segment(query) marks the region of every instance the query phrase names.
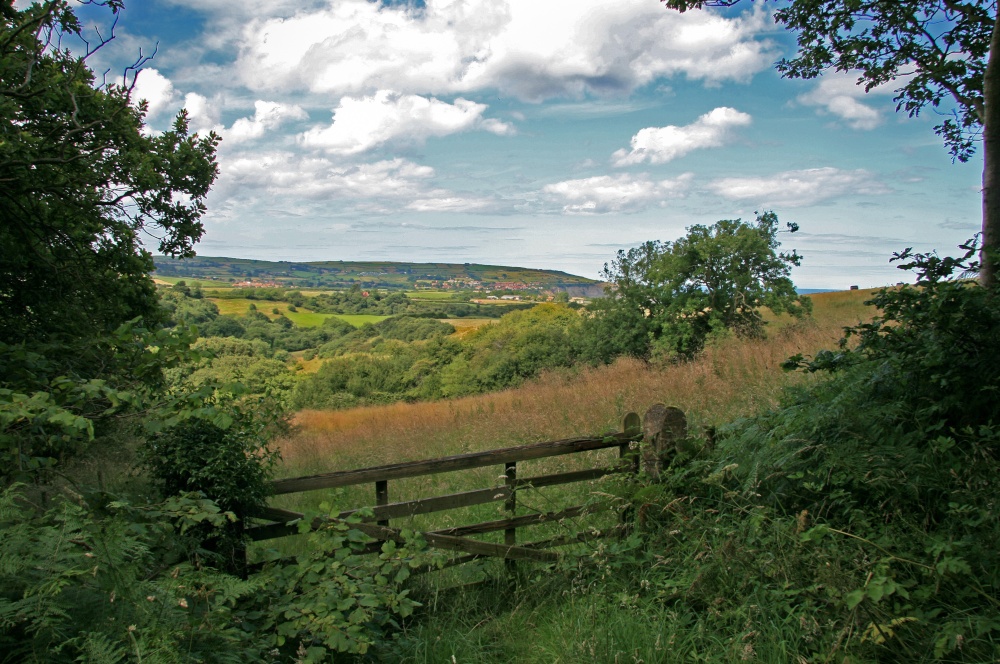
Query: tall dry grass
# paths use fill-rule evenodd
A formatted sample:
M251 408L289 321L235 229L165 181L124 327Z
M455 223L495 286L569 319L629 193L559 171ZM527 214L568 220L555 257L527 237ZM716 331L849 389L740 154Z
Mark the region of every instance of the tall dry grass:
M622 417L629 412L641 413L658 402L684 409L692 430L719 425L774 404L784 386L810 379L802 374L782 372L780 365L788 356L833 347L842 335L843 327L871 317L863 303L867 292L851 292L814 295L814 319L800 323L785 319L772 319L767 338L758 340L725 339L710 346L697 360L684 363L650 363L623 358L611 365L550 372L518 388L497 393L426 403L406 403L333 411L302 411L295 416L293 433L277 442L282 455L279 477L290 477L387 464L620 430ZM390 501L405 500L503 484L499 466L390 482ZM304 512L324 504L335 511L374 503L374 486L279 496L271 500L274 505ZM616 452L609 450L519 463L519 478L609 464ZM519 493L520 511L550 511L584 499L596 488L576 485ZM412 519L405 525L419 529L446 527L506 516L498 503Z
M281 477L383 464L597 433L618 428L623 415L631 411L641 413L657 401L684 409L693 425L717 425L774 403L782 387L805 377L781 371L780 363L794 353L810 354L835 345L844 328L872 315L862 303L869 293L854 291L814 295L814 319L800 324L784 320L773 321L766 340L726 339L710 347L697 360L685 363L647 363L626 357L609 366L550 372L518 388L496 393L428 403L406 403L333 411L302 411L295 416L295 434L278 441L283 459Z

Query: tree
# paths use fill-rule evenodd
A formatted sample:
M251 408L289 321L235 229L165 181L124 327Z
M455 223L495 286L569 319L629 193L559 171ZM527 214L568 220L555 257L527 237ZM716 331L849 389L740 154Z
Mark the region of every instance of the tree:
M689 228L686 236L673 242L652 241L627 251L619 251L616 259L604 267L604 278L613 285L588 322L587 355L607 362L619 353L646 357L656 348L675 356L689 357L698 352L711 334L729 330L743 337L761 337L765 325L760 309L802 317L811 310L811 302L797 294L789 277L791 267L800 265L801 255L778 251L779 220L772 211L757 215L755 223L724 219L710 226L696 225ZM797 230L796 224L787 224L789 233Z
M169 131L154 136L143 131L145 106L132 99L132 89L143 58L127 69L120 84L98 82L86 61L113 37L93 43L85 41L80 24L66 0L50 0L19 11L7 0L0 7L0 226L0 343L47 343L80 345L81 340L93 340L136 317L155 323L160 312L150 273L154 267L151 254L142 247L143 233L157 238L161 253L190 257L204 230L200 218L205 209L204 200L217 175L215 153L219 138L190 136L186 116L182 111ZM88 3L104 5L116 16L121 9L120 0ZM78 42L82 54L73 54L65 44Z
M181 112L171 130L155 136L143 131L145 106L132 98L135 76L145 57L127 68L119 85L97 80L87 63L114 35L87 42L68 0L50 0L19 10L8 0L0 2L0 329L0 461L6 471L32 472L95 435L95 421L138 398L134 388L158 385L168 358L181 358L187 338L154 330L164 316L149 274L155 266L141 242L144 234L157 236L162 253L189 256L203 232L204 200L218 173L215 158L218 136L189 136L187 117ZM116 17L122 6L121 0L87 0L81 4L104 6ZM139 326L124 325L138 318ZM141 327L153 330L143 337Z
M793 59L783 59L775 65L784 77L813 79L829 69L858 73L858 84L868 89L889 82L902 82L896 93L897 108L912 117L927 109L944 108L948 117L935 127L954 159L965 162L974 152L976 142L983 141L982 234L980 260L981 284L995 288L1000 260L1000 64L1000 30L996 0L790 0L774 14L777 21L798 32L798 54ZM681 10L706 6L732 6L741 0L661 0L669 7Z

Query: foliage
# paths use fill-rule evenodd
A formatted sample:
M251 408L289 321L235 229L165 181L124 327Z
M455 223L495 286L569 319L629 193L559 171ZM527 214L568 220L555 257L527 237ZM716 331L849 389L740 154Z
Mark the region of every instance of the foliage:
M217 392L198 401L187 393L178 403L169 404L169 411L176 414L172 419L156 425L151 437L141 453L143 465L163 497L199 491L225 511L236 515L236 519L224 528L207 528L197 532L220 557L214 561L226 570L241 571L245 562L242 544L245 521L264 505L270 493L270 481L279 453L268 446L271 436L281 425L280 412L265 399L259 399L256 409L245 403L240 407L221 402ZM183 408L193 402L197 408Z
M47 353L51 346L43 344L0 344L0 476L5 482L30 479L59 459L81 452L94 437L103 422L149 406L156 400L155 394L163 385L163 372L182 363L195 361L197 355L189 349L193 336L190 331L146 330L129 322L101 339L91 341L90 346L98 346L102 355L106 378L94 378L67 370L58 351Z
M314 375L302 379L295 388L291 403L298 408L340 408L366 404L387 403L404 399L435 399L500 390L515 386L547 369L573 366L577 359L577 330L580 325L580 313L563 305L546 304L506 314L494 324L481 327L460 340L450 336L453 326L425 319L399 317L361 328L357 332L320 347L319 356L328 358Z
M690 357L700 351L709 337L730 330L745 338L763 335L764 322L760 312L761 308L802 318L812 309L809 300L798 296L788 275L792 266L799 265L801 258L797 253L778 252L778 218L773 212L764 212L752 224L738 220L722 220L711 226L693 225L686 236L673 242L648 242L627 251L621 250L615 260L604 268L604 276L612 285L604 299L595 306L585 329L585 354L592 359L607 362L621 353L645 358L657 350L673 356ZM788 223L789 231L794 232L798 226Z
M374 324L365 325L351 333L320 346L317 353L321 357L334 357L349 352L377 352L382 344L390 340L403 341L409 343L447 336L454 333L455 329L452 325L431 319L408 316L396 316Z
M975 144L983 134L984 165L982 282L992 288L995 284L996 243L1000 233L1000 199L996 184L1000 178L1000 159L989 149L1000 129L996 95L1000 85L1000 63L992 59L997 49L991 43L1000 36L996 2L980 0L900 0L892 3L881 0L790 0L785 7L775 11L775 20L798 32L798 54L793 59L783 59L776 64L783 77L814 78L831 69L856 73L866 91L883 84L898 84L895 100L898 109L913 117L928 108L946 118L933 129L942 137L953 158L966 162L974 152ZM740 0L660 0L681 11L706 4L732 6Z
M328 662L332 653L367 653L371 647L390 641L400 629L400 620L409 617L419 605L403 587L414 569L442 562L442 555L428 552L425 543L411 533L404 533L405 545L399 546L391 541L383 543L376 555L364 554L374 540L354 527L361 519L358 514L345 520L337 519L328 522L310 535L309 552L267 567L258 575L267 590L258 599L252 613L260 621L258 629L270 634L277 649L301 662ZM300 532L307 532L315 515L311 514L299 522Z
M881 310L876 320L849 330L860 343L790 363L830 373L826 379L789 393L780 407L722 430L717 450L704 452L687 466L675 466L664 484L639 492L641 523L649 532L642 545L670 571L649 582L687 610L705 607L734 624L753 615L754 605L787 625L772 637L796 644L787 656L855 661L987 661L996 658L1000 633L1000 536L995 501L1000 433L993 406L1000 379L993 353L1000 328L1000 305L987 288L947 278L967 267L977 247L970 242L962 259L903 253L897 256L918 271L918 285L882 290L873 298ZM808 639L789 638L797 622L811 631ZM754 641L759 648L763 632L755 629Z
M572 366L577 358L575 340L581 319L578 312L563 305L543 304L526 310L512 312L502 317L497 323L479 328L466 339L461 354L441 371L441 395L448 397L499 390L515 386L547 369Z
M285 402L295 383L295 378L284 359L278 359L278 355L288 355L280 351L276 352L264 341L257 339L242 339L234 337L202 337L192 345L192 349L201 359L197 362L190 362L167 372L168 380L173 389L182 389L196 390L206 385L220 385L239 384L241 388L239 398L241 402L268 397L275 399L280 403Z
M237 662L260 661L253 636L234 623L234 604L258 591L258 584L195 567L183 560L197 544L181 537L190 528L209 524L218 528L232 516L198 495L184 494L155 505L136 507L124 502L108 502L107 496L92 496L95 506L63 500L40 516L26 502L20 485L0 493L0 662Z
M798 356L790 359L789 366L801 366L810 371L835 371L858 365L877 364L877 388L872 395L888 403L895 402L916 427L945 432L993 422L988 415L994 408L1000 384L1000 358L989 349L1000 346L1000 303L991 291L954 276L973 273L980 267L976 257L978 242L970 241L961 247L966 253L957 258L915 253L908 249L895 255L892 261L902 261L900 268L917 271L917 284L878 290L871 301L881 312L870 322L848 329L839 351L821 353L809 362ZM852 338L858 341L852 350L847 344ZM882 375L891 376L896 382L881 379Z
M0 6L0 125L4 138L0 148L0 178L4 183L0 204L0 309L0 340L7 344L64 342L72 345L110 332L137 316L154 323L158 310L155 290L148 274L153 268L152 258L139 242L143 232L159 237L159 251L176 255L193 255L192 246L203 234L204 199L218 172L214 159L218 136L189 136L187 118L181 113L171 130L155 136L142 133L143 109L132 103L130 82L97 85L86 60L103 45L82 43L81 25L65 1L36 3L19 12L9 2ZM65 46L76 37L87 53L77 58ZM72 352L65 352L61 360L72 365L82 361ZM118 1L106 3L114 14L121 10Z

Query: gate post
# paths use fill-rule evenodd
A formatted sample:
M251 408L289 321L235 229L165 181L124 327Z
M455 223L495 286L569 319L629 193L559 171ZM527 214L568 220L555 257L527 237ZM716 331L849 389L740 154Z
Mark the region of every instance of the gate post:
M638 414L631 412L624 417L622 427L622 432L627 436L637 436L642 433L642 424ZM626 442L619 446L619 458L624 461L630 456L631 442ZM639 456L637 455L632 458L632 473L638 473L639 469Z
M642 456L643 470L653 479L659 479L661 473L687 438L687 426L685 414L680 409L655 403L646 413L643 419L643 435Z
M509 493L504 506L510 517L513 518L516 512L516 481L517 475L516 462L509 462L505 464L505 484ZM515 546L517 542L515 526L505 529L504 536L504 543L508 546ZM505 558L505 565L509 571L514 571L516 567L516 561Z
M378 480L375 482L376 506L388 505L388 480ZM389 527L389 519L377 520L377 525Z

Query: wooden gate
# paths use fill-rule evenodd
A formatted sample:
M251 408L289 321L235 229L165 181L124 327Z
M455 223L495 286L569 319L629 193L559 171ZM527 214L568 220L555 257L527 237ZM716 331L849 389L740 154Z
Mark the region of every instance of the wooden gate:
M502 449L273 481L273 494L278 495L368 484L373 484L375 498L371 516L351 526L379 541L402 541L401 529L391 527L391 520L500 501L511 516L507 518L424 532L423 536L429 546L465 554L451 562L457 563L483 556L491 556L511 560L554 561L559 557L556 552L545 550L582 540L580 536L565 536L530 542L518 542L519 529L583 515L608 508L594 505L572 505L552 512L515 516L519 491L593 480L616 473L637 473L641 464L646 473L654 478L687 436L683 411L658 404L650 408L642 420L633 412L624 417L622 431L598 436L544 442ZM504 485L398 502L390 502L390 481L478 468L502 465ZM563 473L524 477L518 474L518 462L606 449L618 448L618 461L610 465ZM246 530L251 540L260 541L299 533L298 523L305 514L268 506L256 515L263 523ZM503 544L476 540L470 536L503 531ZM334 519L324 517L314 519L310 527L317 528ZM340 513L339 520L359 510L353 509Z

